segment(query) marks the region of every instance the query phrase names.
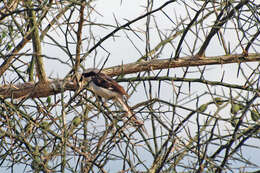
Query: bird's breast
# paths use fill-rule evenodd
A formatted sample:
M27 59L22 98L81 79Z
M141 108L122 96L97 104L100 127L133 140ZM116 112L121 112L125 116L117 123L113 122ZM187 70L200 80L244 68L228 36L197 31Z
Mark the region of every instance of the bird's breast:
M104 97L102 98L109 99L114 98L119 96L119 94L117 92L113 91L110 90L96 85L95 83L91 82L90 82L89 86L92 91L99 96Z

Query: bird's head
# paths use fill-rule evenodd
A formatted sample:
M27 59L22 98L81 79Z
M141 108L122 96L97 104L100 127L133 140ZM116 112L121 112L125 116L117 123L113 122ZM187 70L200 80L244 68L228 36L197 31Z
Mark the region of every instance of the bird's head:
M80 81L84 81L82 80L86 81L89 81L91 78L92 77L96 75L101 71L99 70L94 68L90 68L90 69L85 70L82 74Z

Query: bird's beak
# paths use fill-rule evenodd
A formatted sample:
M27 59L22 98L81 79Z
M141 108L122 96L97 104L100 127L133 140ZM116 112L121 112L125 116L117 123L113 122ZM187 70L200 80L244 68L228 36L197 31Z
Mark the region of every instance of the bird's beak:
M87 80L87 76L86 78L84 73L82 73L80 80L80 82L85 81Z
M81 75L81 77L79 81L82 82L84 79L83 75Z
M85 77L84 72L81 76L81 77L79 81L81 82L85 81L83 82L89 82L91 79L91 77Z

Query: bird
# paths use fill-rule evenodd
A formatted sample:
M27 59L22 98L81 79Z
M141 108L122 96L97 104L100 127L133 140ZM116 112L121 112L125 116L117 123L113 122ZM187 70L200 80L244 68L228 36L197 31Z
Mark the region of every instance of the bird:
M113 79L107 75L101 72L101 70L95 68L92 68L88 69L82 73L80 81L83 81L88 82L89 89L96 95L99 97L106 99L104 100L108 100L112 99L119 103L122 107L127 113L129 118L130 118L130 122L134 123L134 125L141 126L142 129L145 133L146 131L143 126L144 125L143 121L137 119L129 106L126 100L130 97L129 96L122 86L120 85Z

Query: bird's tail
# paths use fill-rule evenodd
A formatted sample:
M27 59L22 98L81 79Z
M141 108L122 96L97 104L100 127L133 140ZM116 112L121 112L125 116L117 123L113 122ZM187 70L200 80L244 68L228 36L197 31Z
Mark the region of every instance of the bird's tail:
M123 108L127 113L129 118L130 118L130 122L134 123L135 125L140 127L144 133L145 132L147 134L148 134L147 131L144 126L144 122L140 120L137 119L127 103L127 102L124 101L123 98L117 98L116 100L120 103Z

